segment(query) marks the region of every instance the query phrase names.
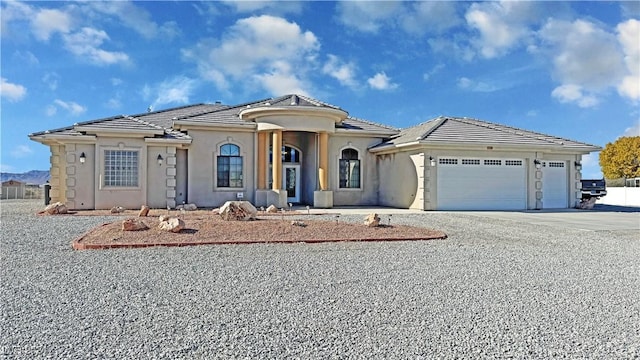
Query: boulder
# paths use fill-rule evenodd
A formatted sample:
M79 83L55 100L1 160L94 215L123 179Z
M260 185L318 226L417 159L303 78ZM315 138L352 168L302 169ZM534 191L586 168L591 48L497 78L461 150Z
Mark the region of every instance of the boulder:
M159 223L159 227L162 231L163 230L176 233L181 231L181 230L185 228L185 224L183 220L176 218L172 217L164 220Z
M257 210L250 202L246 201L227 201L220 209L219 213L223 220L230 221L244 221L256 219L257 214Z
M270 205L266 210L267 213L276 213L278 212L278 208L273 205Z
M220 211L220 209L219 208L216 208L212 209L212 214L217 215L219 215Z
M364 223L366 226L371 227L376 227L380 225L380 217L375 213L371 213L365 218Z
M196 204L192 203L188 204L179 205L175 208L178 210L193 211L197 210L197 208Z
M590 197L592 198L585 199L580 201L580 202L577 206L578 209L588 210L592 210L594 207L597 200L597 198L595 197Z
M149 227L141 220L134 218L128 218L130 219L125 219L122 224L122 230L125 231L140 231L149 229Z
M143 205L140 210L138 217L145 217L147 216L150 209L148 206L144 205Z
M124 207L120 206L115 206L111 208L110 212L114 214L123 213L126 209Z
M161 222L165 221L171 217L168 215L160 215L159 217L159 221Z
M45 207L44 211L41 213L45 213L51 215L62 214L66 214L68 213L68 209L65 204L64 204L60 202L56 202Z

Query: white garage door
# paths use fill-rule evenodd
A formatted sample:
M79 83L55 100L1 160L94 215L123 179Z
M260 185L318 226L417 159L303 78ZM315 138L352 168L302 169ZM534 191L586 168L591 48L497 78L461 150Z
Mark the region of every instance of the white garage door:
M543 208L547 209L560 208L568 208L568 189L567 170L565 162L559 161L545 161L543 164Z
M526 176L525 161L521 159L481 158L442 157L438 159L437 180L437 210L521 210L526 209Z

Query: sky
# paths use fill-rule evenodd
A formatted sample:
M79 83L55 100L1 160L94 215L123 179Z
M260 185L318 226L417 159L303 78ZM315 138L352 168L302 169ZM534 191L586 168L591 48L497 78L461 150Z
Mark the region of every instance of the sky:
M0 172L20 172L49 169L49 148L29 140L28 134L115 115L130 115L190 104L217 102L233 104L294 93L307 95L345 109L352 116L400 128L416 125L442 115L474 118L603 146L622 136L640 136L640 2L456 2L383 2L379 1L313 2L270 2L266 1L218 2L26 2L1 0L1 116ZM583 158L583 178L601 177L597 152Z

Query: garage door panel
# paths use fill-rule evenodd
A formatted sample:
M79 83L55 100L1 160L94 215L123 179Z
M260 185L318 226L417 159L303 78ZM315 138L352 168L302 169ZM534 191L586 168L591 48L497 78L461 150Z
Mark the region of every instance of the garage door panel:
M438 210L520 210L526 208L526 178L524 162L520 160L510 160L508 167L504 159L494 159L487 161L470 160L459 158L447 158L446 163L439 163L437 182Z

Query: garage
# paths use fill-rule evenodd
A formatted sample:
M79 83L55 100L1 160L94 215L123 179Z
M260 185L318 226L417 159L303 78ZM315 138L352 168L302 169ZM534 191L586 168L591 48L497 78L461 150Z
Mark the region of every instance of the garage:
M562 161L543 161L542 167L543 179L543 208L547 209L564 208L568 208L568 184L566 163Z
M437 178L437 210L521 210L526 209L526 162L522 159L487 158L447 157L439 157L438 161Z

